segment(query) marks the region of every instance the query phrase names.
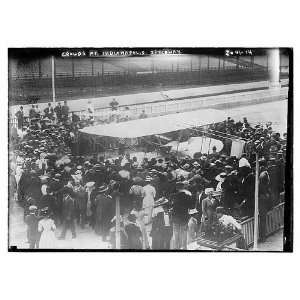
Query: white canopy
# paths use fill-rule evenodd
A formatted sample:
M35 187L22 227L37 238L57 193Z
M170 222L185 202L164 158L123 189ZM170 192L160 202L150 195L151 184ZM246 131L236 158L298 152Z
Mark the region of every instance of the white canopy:
M212 109L204 109L195 111L173 114L135 120L119 123L92 126L84 128L80 130L83 133L100 136L107 136L121 138L134 138L159 134L201 126L224 121L227 117L225 112L223 111Z

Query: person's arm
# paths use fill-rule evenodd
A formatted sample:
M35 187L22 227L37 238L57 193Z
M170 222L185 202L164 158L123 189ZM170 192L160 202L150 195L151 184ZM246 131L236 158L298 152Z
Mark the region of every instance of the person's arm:
M54 231L56 230L56 226L53 220L52 221L51 230Z
M236 221L232 216L231 218L231 224L239 231L241 231L242 227L241 224Z
M41 223L42 222L38 222L38 232L42 232L43 231L43 227Z
M206 206L206 201L205 198L202 202L202 213L204 217L207 217Z

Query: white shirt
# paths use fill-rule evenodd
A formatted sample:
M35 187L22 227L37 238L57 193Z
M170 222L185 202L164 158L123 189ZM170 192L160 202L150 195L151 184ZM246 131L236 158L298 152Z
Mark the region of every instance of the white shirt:
M156 195L156 191L154 187L152 185L148 184L147 185L143 187L143 189L144 197L146 198L148 197L153 199L153 202Z
M143 187L143 192L144 196L142 205L145 213L147 215L144 222L147 224L147 223L151 222L153 209L154 205L154 199L156 195L156 191L154 187L149 184Z
M120 169L119 174L121 177L129 180L130 178L130 172L126 170L121 170Z
M223 215L219 220L219 222L220 222L225 226L231 225L236 229L241 230L242 228L242 226L231 216L227 215Z
M216 187L216 191L218 192L222 192L222 183L224 183L220 181L220 183L219 181Z
M129 163L129 162L125 156L124 156L121 162L121 165L122 167L126 165L125 164Z
M88 109L88 113L91 114L95 113L94 112L94 108L92 103L89 103L87 109Z
M41 187L42 196L43 195L47 195L47 186L48 188L47 184L43 184Z

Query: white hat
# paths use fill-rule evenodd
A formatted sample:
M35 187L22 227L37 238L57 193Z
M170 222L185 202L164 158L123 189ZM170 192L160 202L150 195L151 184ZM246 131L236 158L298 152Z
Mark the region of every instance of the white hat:
M214 188L206 188L205 191L206 196L207 195L214 192Z
M224 182L226 175L226 174L227 173L223 172L219 174L215 177L215 180L220 182Z
M86 187L93 187L95 184L95 182L87 182L86 185Z
M198 213L197 209L195 208L193 209L189 209L188 213L191 215L194 214Z
M152 177L148 176L146 176L145 180L146 182L150 182L154 179Z

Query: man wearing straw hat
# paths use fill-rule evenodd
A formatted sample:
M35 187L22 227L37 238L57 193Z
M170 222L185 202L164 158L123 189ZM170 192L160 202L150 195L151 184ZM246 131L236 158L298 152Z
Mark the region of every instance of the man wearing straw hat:
M198 212L196 208L192 208L194 209L190 209L188 212L190 216L188 223L188 229L187 242L188 244L192 242L196 239L198 230L198 223L197 216Z
M205 194L208 196L202 201L202 214L200 231L203 231L205 225L206 226L210 226L213 222L213 218L215 210L219 203L217 202L219 201L213 198L214 189L212 188L206 188L205 190Z

